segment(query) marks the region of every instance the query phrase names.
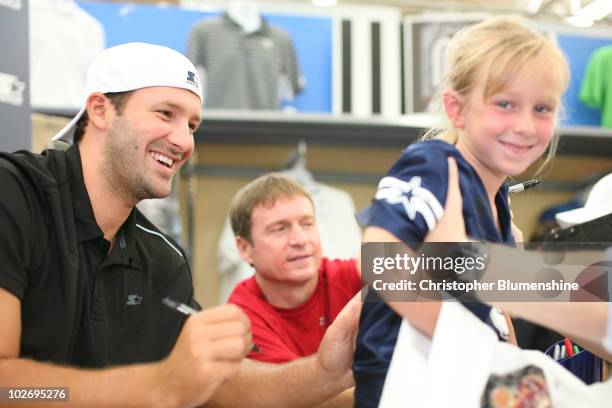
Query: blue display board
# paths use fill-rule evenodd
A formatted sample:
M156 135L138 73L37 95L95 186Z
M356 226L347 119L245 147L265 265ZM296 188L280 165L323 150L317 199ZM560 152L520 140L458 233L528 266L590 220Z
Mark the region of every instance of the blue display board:
M140 41L164 45L185 53L189 33L194 25L204 19L218 17L221 13L212 13L182 9L178 7L121 3L110 3L86 1L78 1L79 6L99 20L104 27L106 36L106 46L110 46L133 41ZM306 88L290 104L301 112L317 112L328 113L332 111L332 47L333 23L331 18L263 14L264 18L271 24L287 31L293 40L302 72L307 81Z
M560 47L566 55L570 63L571 75L571 80L569 88L564 97L564 105L566 109L566 113L562 123L565 125L571 125L575 126L579 125L600 126L601 120L601 115L599 110L591 108L586 105L579 100L579 95L583 78L591 53L598 48L607 45L612 45L612 38L591 37L567 34L558 34L557 39Z

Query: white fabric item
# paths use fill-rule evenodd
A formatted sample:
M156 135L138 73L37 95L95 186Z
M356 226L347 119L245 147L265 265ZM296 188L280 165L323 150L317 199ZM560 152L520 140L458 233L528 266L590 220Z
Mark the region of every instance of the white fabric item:
M160 86L180 88L188 90L196 94L202 101L202 93L201 82L196 69L189 59L179 52L164 46L138 42L131 42L108 48L96 56L88 69L86 83L86 97L95 92L108 93L125 92L149 87ZM72 143L75 125L86 109L84 99L80 112L51 140L62 140L68 143Z
M555 408L600 408L609 407L612 400L612 380L604 383L599 383L588 386L583 382L548 356L538 351L532 350L521 350L507 343L498 342L495 352L495 358L492 373L499 374L508 373L529 365L537 366L544 372L552 403Z
M81 8L72 0L29 0L29 23L30 45L29 49L30 65L30 91L31 105L35 108L60 109L81 108L85 95L86 70L95 56L105 49L105 35L103 26L100 22Z
M445 302L442 307L428 355L422 358L423 354L409 349L415 347L415 338L421 335L407 322L403 323L383 391L380 407L386 408L399 407L409 407L413 408L451 406L457 408L475 408L481 406L481 398L486 384L491 374L507 374L532 364L543 370L553 406L557 408L584 407L608 407L612 398L612 381L588 386L552 359L539 351L522 350L510 344L498 341L492 330L479 320L459 303ZM420 343L419 349L427 347Z
M415 389L423 389L427 384L426 380L427 376L428 359L430 354L431 344L430 339L412 327L408 321L404 318L399 330L397 344L402 344L402 347L395 347L393 355L387 374L379 405L379 408L408 407L418 407L423 405L423 393L411 392L405 392L406 384ZM406 364L410 365L410 369L406 370Z
M320 231L322 251L323 256L330 258L340 258L344 259L356 257L361 243L361 232L354 218L355 206L349 194L339 189L313 181L301 183L313 199L318 226ZM232 291L240 281L253 275L254 271L247 263L242 260L236 247L234 235L230 224L229 217L227 217L218 243L218 271L220 275L220 282L219 303L226 303Z
M410 407L478 407L482 391L486 384L493 357L497 336L489 327L482 323L460 304L447 302L443 304L432 341L424 340L430 343L428 356L424 359L421 357L414 359L415 353L403 349L416 347L415 340L425 337L404 319L398 338L388 373L386 378L380 405L381 408ZM478 324L472 329L461 324L472 317ZM407 377L418 378L416 383L405 381ZM418 348L425 349L424 344L418 344ZM406 404L407 399L412 404Z
M610 197L612 194L612 172L598 180L592 188L585 203L584 207L556 214L555 218L558 224L563 228L567 228L579 224L581 224L606 215L612 212L612 201Z

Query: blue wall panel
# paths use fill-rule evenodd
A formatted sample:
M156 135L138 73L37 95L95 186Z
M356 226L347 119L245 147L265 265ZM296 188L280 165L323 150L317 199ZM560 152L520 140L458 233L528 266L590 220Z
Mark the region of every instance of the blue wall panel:
M212 13L182 9L177 7L120 3L110 3L86 1L77 1L80 6L101 22L106 31L106 43L108 47L126 42L139 41L161 44L185 53L188 36L194 24L204 19L219 16L220 13ZM310 17L263 14L269 23L287 31L293 39L302 72L307 81L306 89L292 101L291 105L301 112L332 112L332 19L324 17Z
M566 109L566 115L562 122L565 125L579 125L600 126L601 118L599 110L591 108L586 105L579 100L579 96L581 85L589 58L592 52L599 47L612 44L612 38L591 37L565 34L558 34L557 39L560 47L566 55L570 63L571 75L571 80L569 88L564 97L564 105Z

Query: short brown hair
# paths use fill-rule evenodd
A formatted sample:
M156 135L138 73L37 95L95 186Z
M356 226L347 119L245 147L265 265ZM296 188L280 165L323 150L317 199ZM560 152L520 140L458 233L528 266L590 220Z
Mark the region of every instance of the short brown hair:
M233 198L230 207L229 212L232 229L235 235L243 238L252 244L251 226L252 214L255 208L262 205L266 206L271 205L281 198L292 198L296 196L304 196L314 205L311 197L302 186L295 181L281 173L270 173L259 177L240 189Z
M126 104L130 96L133 91L128 91L126 92L106 93L105 96L109 98L118 115L122 115ZM86 110L81 117L80 117L75 126L73 141L75 144L80 141L84 134L88 123L88 115Z

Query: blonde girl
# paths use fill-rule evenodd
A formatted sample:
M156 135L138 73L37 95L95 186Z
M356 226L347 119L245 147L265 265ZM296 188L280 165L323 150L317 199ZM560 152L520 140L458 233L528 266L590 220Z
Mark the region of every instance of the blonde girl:
M507 17L494 17L465 29L454 37L447 51L450 67L442 94L442 104L449 123L448 130L431 130L423 140L408 147L381 181L371 206L363 241L418 243L434 230L444 214L449 175L458 175L465 229L469 236L488 242L514 243L507 188L503 185L508 177L519 175L539 160L543 166L554 154L557 144L555 128L561 107L561 97L569 82L569 69L563 54L553 42L518 19ZM353 369L356 383L356 407L377 407L402 318L392 310L398 306L384 304L375 293L370 292L363 307ZM465 303L466 307L506 340L510 333L506 321L496 310L480 303ZM433 331L439 303L410 304L421 311L421 327L426 331Z

